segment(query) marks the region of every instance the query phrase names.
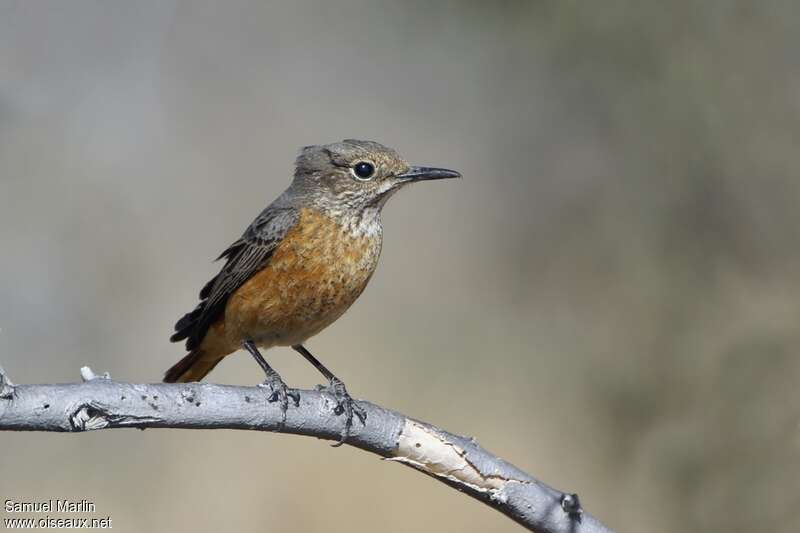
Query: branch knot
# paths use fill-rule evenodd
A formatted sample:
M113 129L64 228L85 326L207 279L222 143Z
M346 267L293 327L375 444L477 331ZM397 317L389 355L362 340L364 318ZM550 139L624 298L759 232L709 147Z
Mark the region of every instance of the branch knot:
M0 364L0 399L4 399L9 400L13 398L15 390L15 386L9 378L2 366Z
M572 518L580 522L581 520L581 516L583 512L578 495L574 493L564 493L561 498L561 504L562 510Z
M89 402L80 405L69 418L69 421L72 431L79 432L97 430L112 427L140 426L160 421L158 417L113 414L110 409L103 405L96 402Z

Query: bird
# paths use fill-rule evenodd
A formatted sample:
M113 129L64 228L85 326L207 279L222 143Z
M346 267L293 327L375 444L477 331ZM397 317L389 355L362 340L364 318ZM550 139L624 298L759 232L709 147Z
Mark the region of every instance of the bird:
M241 349L247 350L262 369L267 378L260 385L269 389L268 402L279 402L285 419L290 399L299 406L299 392L288 387L281 377L266 361L260 351L282 346L290 346L315 367L329 382L324 388L335 398L334 414L346 416L339 445L344 442L351 428L354 414L366 425L366 412L349 394L343 382L326 368L303 344L341 317L361 294L375 271L382 247L383 233L381 213L389 198L406 185L417 182L462 177L459 172L443 168L410 165L393 149L373 141L346 139L332 144L306 146L300 150L295 162L294 176L288 188L258 215L239 238L223 251L216 260L224 260L223 268L201 289L197 306L178 320L170 340L174 342L184 341L188 353L165 372L164 381L169 383L201 381L225 357Z

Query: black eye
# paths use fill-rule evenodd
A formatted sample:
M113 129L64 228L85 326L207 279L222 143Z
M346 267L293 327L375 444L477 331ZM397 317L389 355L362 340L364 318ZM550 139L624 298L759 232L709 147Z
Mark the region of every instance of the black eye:
M371 163L362 161L357 163L353 166L353 171L356 177L360 179L364 180L368 179L374 175L375 169Z

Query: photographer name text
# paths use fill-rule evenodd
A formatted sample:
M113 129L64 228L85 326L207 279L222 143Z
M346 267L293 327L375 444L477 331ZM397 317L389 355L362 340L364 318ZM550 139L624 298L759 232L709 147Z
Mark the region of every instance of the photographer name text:
M4 501L4 509L6 513L92 513L96 511L96 507L95 503L85 499L79 500L53 499L38 501L17 501L9 499Z

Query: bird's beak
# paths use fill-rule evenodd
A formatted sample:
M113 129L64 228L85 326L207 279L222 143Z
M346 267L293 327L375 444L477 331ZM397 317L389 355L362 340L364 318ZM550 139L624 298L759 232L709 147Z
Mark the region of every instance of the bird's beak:
M461 173L449 169L415 166L411 166L407 172L395 176L399 179L410 182L414 181L433 180L455 178L461 178Z

